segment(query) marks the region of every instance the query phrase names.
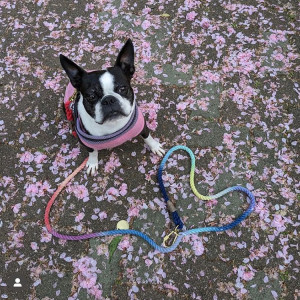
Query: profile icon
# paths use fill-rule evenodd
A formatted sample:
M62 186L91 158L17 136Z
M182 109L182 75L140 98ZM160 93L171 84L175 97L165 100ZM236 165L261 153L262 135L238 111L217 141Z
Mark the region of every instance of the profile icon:
M1 275L2 279L6 286L0 286L0 298L1 300L2 289L7 296L7 299L30 299L31 291L33 284L32 280L30 276L30 270L27 270L24 265L20 266L17 262L12 262L7 269L1 270Z
M21 285L20 280L19 278L15 278L15 285L14 283L13 287L22 287L22 283Z

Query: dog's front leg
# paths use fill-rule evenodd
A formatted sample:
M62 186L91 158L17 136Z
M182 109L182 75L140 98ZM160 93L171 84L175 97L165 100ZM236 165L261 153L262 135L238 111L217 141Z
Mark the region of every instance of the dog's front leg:
M88 148L89 153L89 157L86 165L87 167L87 174L90 175L94 175L98 169L98 151L90 148Z
M165 152L162 147L162 146L158 141L154 140L150 134L149 128L148 128L146 124L146 119L144 122L144 127L141 133L141 135L143 138L145 142L150 148L151 151L156 154L160 156L164 156L162 155L166 153Z

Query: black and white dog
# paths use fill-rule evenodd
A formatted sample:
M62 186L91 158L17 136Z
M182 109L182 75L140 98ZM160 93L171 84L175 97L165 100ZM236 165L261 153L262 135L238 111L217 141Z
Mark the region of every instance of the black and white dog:
M114 66L105 70L93 71L86 71L69 59L61 54L60 59L61 64L70 79L70 87L77 90L77 95L73 107L74 122L77 135L81 143L86 146L89 153L89 158L87 164L87 173L91 175L95 174L98 167L98 150L113 148L140 134L153 153L157 154L161 157L165 152L160 143L154 140L151 136L148 128L140 110L137 105L133 91L130 83L135 71L134 62L134 48L131 40L129 38L118 55Z

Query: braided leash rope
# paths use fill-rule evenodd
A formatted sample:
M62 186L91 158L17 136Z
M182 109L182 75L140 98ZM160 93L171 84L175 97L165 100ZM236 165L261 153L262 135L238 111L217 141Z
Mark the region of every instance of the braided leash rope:
M179 145L171 148L167 153L161 162L158 172L158 180L160 188L166 203L172 214L173 220L176 226L176 229L170 234L175 234L175 238L171 246L165 247L157 245L149 236L137 230L123 229L105 231L81 235L64 235L53 230L50 224L49 217L51 208L57 196L72 178L85 167L88 158L84 160L82 164L70 175L62 182L51 198L46 207L44 219L47 230L55 237L66 240L81 240L104 236L123 235L134 235L142 238L158 251L162 253L167 253L176 249L183 237L192 234L207 232L215 232L229 230L241 223L254 209L255 205L255 199L253 194L246 188L239 186L230 187L214 195L208 196L203 196L196 190L194 181L195 165L195 157L192 151L186 146ZM163 183L162 176L163 169L170 155L177 150L185 150L191 157L190 184L193 192L200 200L210 200L219 198L230 192L238 191L246 194L250 201L248 209L232 222L224 226L216 227L208 227L196 228L179 232L177 228L182 230L183 224L174 206L169 199Z

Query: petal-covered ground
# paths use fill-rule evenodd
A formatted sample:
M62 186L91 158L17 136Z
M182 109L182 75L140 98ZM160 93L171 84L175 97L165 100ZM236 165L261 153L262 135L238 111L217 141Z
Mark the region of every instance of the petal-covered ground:
M51 0L0 0L1 49L0 56L0 230L0 299L7 299L228 299L299 299L299 195L299 60L299 1L271 1L267 0L229 1L162 0L158 1L118 0L63 1ZM136 72L132 82L136 97L154 137L162 143L165 151L178 144L189 146L196 156L196 186L201 194L214 194L230 186L239 185L247 187L256 196L257 204L254 212L236 228L222 233L208 233L186 237L174 252L167 254L158 253L140 238L124 235L110 261L108 247L113 237L67 242L56 238L47 232L44 223L44 212L48 201L58 186L86 157L87 153L69 132L69 126L60 107L68 80L60 65L58 57L61 52L86 69L104 69L114 64L117 54L127 38L132 38L136 52ZM130 228L144 232L160 245L165 235L173 227L158 186L156 175L161 158L151 153L140 136L115 149L101 151L97 176L88 177L85 172L79 173L58 198L51 212L51 223L57 231L67 234L80 234L115 229L119 220L128 220ZM178 151L171 156L165 168L164 178L170 197L175 203L187 229L229 223L247 207L246 198L237 193L229 194L220 199L207 202L198 200L193 194L189 185L190 160L186 152ZM21 292L10 284L18 276L23 284Z

